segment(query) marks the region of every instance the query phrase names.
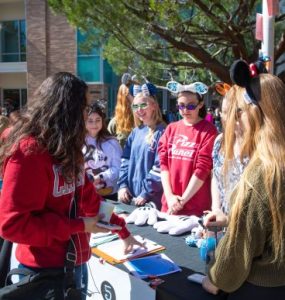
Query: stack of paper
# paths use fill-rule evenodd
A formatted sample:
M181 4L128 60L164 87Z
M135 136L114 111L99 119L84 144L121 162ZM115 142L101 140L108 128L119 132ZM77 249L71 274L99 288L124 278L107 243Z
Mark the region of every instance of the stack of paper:
M158 252L165 249L165 247L154 242L148 239L146 239L138 235L133 237L145 245L145 248L141 247L135 245L132 253L124 254L123 244L122 240L116 240L106 243L97 246L92 248L92 253L104 259L108 262L112 264L122 263L123 262L135 258L141 257L149 254Z
M93 234L91 235L90 244L91 247L97 247L99 245L110 242L111 241L115 240L119 238L117 234L112 234L112 232L108 232L110 233L99 233Z
M164 254L156 254L158 255L153 255L124 262L124 264L130 272L132 274L137 277L142 278L147 278L151 276L160 276L170 274L176 272L181 271L181 268L172 261L169 257Z

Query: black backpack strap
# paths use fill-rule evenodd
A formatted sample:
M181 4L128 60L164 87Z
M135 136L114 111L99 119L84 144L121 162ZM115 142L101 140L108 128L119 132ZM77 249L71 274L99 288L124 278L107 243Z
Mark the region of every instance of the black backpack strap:
M12 276L15 275L20 275L24 276L33 275L37 274L33 271L29 269L23 268L14 268L16 269L12 269L8 274L6 280L6 286L9 285L13 284L12 280Z
M0 288L4 287L5 286L6 278L10 270L10 264L12 249L13 243L10 241L6 240L1 237L0 238L0 282Z
M76 285L74 275L74 271L77 257L76 256L74 241L74 237L72 236L69 242L68 247L67 254L66 252L64 271L64 281L65 289L67 290L70 288L76 288Z
M75 273L74 271L76 263L77 258L75 246L75 238L77 237L72 235L69 242L67 250L65 259L64 272L64 280L65 296L68 297L71 292L76 292L80 293L80 290L76 291ZM76 188L75 192L71 210L70 217L71 218L76 218L76 207L78 203L78 192Z

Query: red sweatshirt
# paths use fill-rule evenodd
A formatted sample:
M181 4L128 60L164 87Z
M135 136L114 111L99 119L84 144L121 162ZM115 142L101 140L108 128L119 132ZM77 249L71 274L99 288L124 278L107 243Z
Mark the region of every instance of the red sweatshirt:
M20 142L19 146L12 156L5 161L2 192L0 198L0 236L17 243L16 256L20 263L28 266L45 268L50 267L63 267L67 247L71 234L76 235L77 265L86 262L90 256L89 242L90 234L84 232L84 222L79 218L86 216L96 216L99 209L101 198L96 192L93 185L84 174L76 181L76 188L78 192L77 209L77 219L69 219L71 202L75 192L75 184L66 183L60 173L60 169L46 151L40 151L34 138L26 138ZM124 220L113 214L111 222L124 228L118 233L122 239L129 236Z
M204 210L210 209L211 206L210 175L212 167L212 150L217 131L214 125L205 120L202 120L193 126L185 125L183 120L169 124L159 142L158 150L159 154L161 171L168 170L170 174L171 187L174 194L180 196L184 193L193 174L195 174L199 179L204 181L204 183L197 193L185 204L183 209L178 213L182 215L192 215L201 216ZM164 193L162 199L162 211L166 212L168 207Z

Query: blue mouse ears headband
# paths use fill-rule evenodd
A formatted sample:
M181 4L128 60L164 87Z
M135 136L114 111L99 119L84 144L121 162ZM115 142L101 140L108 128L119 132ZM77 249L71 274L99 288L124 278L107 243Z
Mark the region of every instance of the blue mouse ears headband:
M142 85L135 84L130 86L130 94L135 97L137 94L142 93L144 97L145 96L152 96L152 97L156 95L157 93L157 89L155 85L149 82L146 83Z
M175 94L177 94L181 92L187 92L198 93L201 97L204 93L205 95L208 91L208 88L204 83L200 82L195 82L191 84L187 85L183 85L175 81L170 81L166 84L166 88L171 92Z
M260 96L256 95L251 87L252 80L255 78L258 78L259 74L264 73L268 73L268 72L265 66L265 61L261 59L254 63L250 64L243 60L239 59L240 60L237 60L231 65L230 70L230 76L233 83L241 87L245 88L244 99L247 104L253 104L258 105L259 97Z

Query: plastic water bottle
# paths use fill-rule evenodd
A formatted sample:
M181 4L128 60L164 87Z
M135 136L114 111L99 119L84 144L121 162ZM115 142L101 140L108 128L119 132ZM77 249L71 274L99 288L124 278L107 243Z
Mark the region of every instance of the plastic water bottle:
M216 241L214 237L207 237L202 241L200 249L200 258L208 264L213 256L216 245Z

